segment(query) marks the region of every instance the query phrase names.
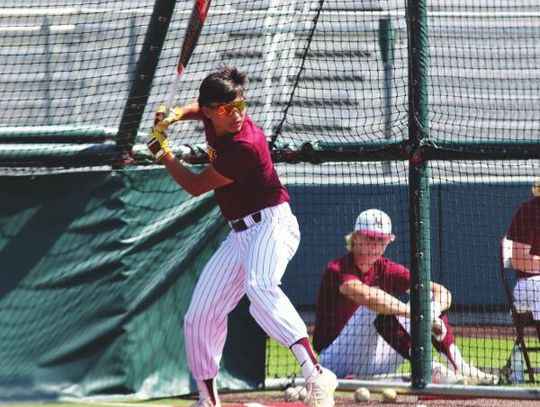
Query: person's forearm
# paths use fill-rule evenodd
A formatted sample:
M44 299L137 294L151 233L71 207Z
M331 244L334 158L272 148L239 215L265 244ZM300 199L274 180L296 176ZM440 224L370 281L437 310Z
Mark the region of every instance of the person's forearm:
M193 101L181 107L182 112L182 116L180 120L202 120L203 116L198 103L197 101Z
M371 310L377 313L377 314L402 316L410 318L411 313L409 305L393 297L383 298L385 299L376 296L372 297L368 297L363 306L367 306Z
M534 274L540 274L540 256L530 254L530 245L525 244L517 242L513 242L513 246L511 263L513 268L527 273Z
M193 196L198 196L207 191L200 189L201 184L198 181L198 174L192 172L187 168L171 153L170 154L165 155L161 161L165 166L171 176L175 181L179 185L187 192Z
M340 290L345 296L359 304L366 307L379 314L390 315L394 315L410 317L410 309L409 305L404 303L391 295L376 287L370 287L360 283L343 285Z

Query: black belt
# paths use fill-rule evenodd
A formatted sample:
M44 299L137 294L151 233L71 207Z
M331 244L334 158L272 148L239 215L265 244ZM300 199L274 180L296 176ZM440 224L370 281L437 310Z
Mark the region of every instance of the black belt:
M233 222L230 223L232 228L235 232L239 232L247 230L249 227L242 218L240 220ZM250 215L254 222L258 223L262 220L262 216L261 212L257 212Z
M538 275L539 274L532 274L531 272L531 274L527 276L523 276L517 277L517 280L527 280Z

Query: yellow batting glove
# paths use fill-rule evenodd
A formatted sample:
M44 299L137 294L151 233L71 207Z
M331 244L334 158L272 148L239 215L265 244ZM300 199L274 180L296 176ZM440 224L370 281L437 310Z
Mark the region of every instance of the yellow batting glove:
M168 107L164 105L160 105L156 111L155 113L154 126L161 121L167 116L169 109Z
M149 136L146 144L151 153L157 161L161 161L171 150L166 134L163 132L159 131L154 127L151 132Z
M170 109L166 106L162 105L156 110L156 115L154 123L154 127L159 131L164 132L170 125L182 119L183 113L183 108L176 106Z

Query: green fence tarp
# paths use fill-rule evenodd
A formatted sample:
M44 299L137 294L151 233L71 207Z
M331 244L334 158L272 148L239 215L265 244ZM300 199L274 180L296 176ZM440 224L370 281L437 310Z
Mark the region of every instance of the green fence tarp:
M189 197L173 182L162 168L117 172L104 171L33 176L8 176L0 177L0 331L0 399L77 397L130 394L140 397L160 397L190 393L196 389L188 371L183 338L183 318L200 271L226 234L228 229L211 194L196 198ZM230 330L220 375L220 387L235 389L259 387L264 382L265 336L247 313L247 300L230 315L230 325L243 327Z

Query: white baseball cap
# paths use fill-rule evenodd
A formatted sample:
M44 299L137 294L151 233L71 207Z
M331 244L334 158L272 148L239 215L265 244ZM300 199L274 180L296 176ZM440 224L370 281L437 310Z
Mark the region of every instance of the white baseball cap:
M390 218L385 212L377 209L369 209L360 213L357 218L355 223L354 232L358 232L365 235L383 238L387 238L393 240L396 236L390 232L392 232L392 226Z

